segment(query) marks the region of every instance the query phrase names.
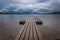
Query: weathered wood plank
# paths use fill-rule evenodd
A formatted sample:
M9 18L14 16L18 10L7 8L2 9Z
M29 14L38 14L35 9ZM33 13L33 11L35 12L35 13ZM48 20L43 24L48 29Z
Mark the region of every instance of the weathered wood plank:
M33 40L33 35L32 31L33 33L32 28L32 23L30 23L31 27L30 25L30 35L29 40Z
M38 40L37 35L35 28L35 26L33 22L33 26L34 36L34 40Z
M25 27L23 27L27 24L24 24L24 25L21 29L17 36L16 36L15 40L19 40L19 38L21 35Z
M28 26L25 38L25 40L29 40L29 32L30 28L30 23L28 23L29 26Z
M37 34L38 40L43 40L42 36L40 32L37 27L36 23L34 23L36 32Z
M20 31L15 40L43 40L42 36L39 30L38 30L36 22L35 23L36 18L32 17L34 18L30 17L32 18L28 17L26 20L26 22ZM30 21L30 19L31 19L31 20Z
M20 40L24 40L26 33L28 26L27 22L24 30L20 38L18 39Z

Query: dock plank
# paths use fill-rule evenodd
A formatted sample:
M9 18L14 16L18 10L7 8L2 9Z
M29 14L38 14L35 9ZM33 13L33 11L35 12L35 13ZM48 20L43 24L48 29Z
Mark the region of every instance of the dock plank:
M17 36L16 36L15 40L19 40L19 38L21 35L25 27L24 28L25 24L21 29Z
M38 40L43 40L42 36L40 32L37 27L36 23L34 23L35 25L35 29L37 34Z
M35 25L33 23L33 27L34 35L34 40L38 40L37 35L35 28Z
M29 32L30 28L30 23L28 23L29 26L28 26L25 38L25 40L29 40Z
M25 34L26 36L26 31L28 27L28 26L27 22L24 30L20 38L18 39L20 40L24 40Z
M30 25L30 35L29 40L33 40L33 32L32 27L32 23L30 23L31 27Z
M15 39L16 40L43 40L42 36L39 30L38 29L38 28L35 21L37 19L34 17L30 17L32 18L28 17L26 20L26 22L20 31Z

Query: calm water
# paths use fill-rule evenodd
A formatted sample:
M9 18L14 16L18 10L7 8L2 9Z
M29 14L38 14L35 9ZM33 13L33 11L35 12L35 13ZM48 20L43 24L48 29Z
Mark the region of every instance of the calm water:
M51 40L57 38L55 39L59 39L60 37L60 14L56 14L44 15L14 15L10 14L12 15L4 14L6 15L0 15L0 40L13 40L21 28L21 25L19 25L19 21L27 16L36 16L42 20L43 21L43 25L40 27L39 25L38 27L44 39L44 40L48 40L46 39ZM47 39L47 37L48 37L48 38Z

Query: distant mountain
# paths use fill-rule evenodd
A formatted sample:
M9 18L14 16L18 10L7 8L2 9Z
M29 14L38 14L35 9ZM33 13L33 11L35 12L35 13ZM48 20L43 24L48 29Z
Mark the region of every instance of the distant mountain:
M37 11L34 12L33 10L29 9L23 9L15 7L10 7L2 10L1 8L2 13L1 11L0 14L60 14L60 11L56 12L44 13L46 12L40 13L41 10L40 10L36 12ZM47 10L42 10L45 11Z
M51 13L49 14L60 14L60 11Z
M23 11L21 12L0 12L0 14L32 14L31 11ZM35 14L60 14L60 12L54 12L52 13L32 13Z
M32 14L31 11L29 11L20 10L16 11L12 11L4 12L0 12L0 14Z
M56 12L54 12L48 13L38 13L34 12L34 14L60 14L60 11Z
M14 7L11 7L1 10L3 12L0 12L0 14L32 14L32 10L21 9Z

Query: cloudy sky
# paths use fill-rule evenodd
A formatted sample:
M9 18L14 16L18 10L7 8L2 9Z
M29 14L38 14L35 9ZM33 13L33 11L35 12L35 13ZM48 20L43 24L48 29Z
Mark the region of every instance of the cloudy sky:
M60 11L60 0L0 0L0 12L7 11L19 11L21 9L22 11L22 9L26 11L31 10L34 12L39 13L48 13L58 11Z

